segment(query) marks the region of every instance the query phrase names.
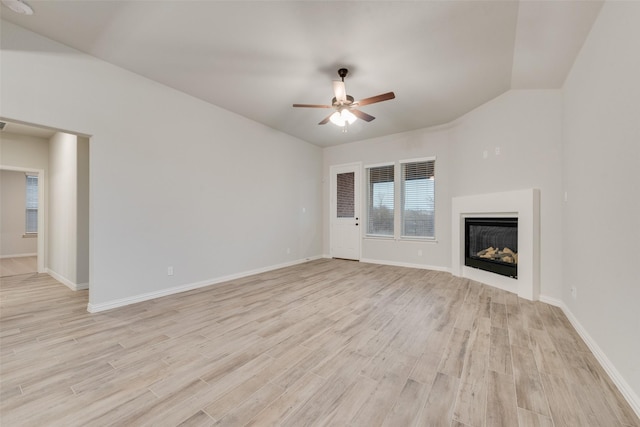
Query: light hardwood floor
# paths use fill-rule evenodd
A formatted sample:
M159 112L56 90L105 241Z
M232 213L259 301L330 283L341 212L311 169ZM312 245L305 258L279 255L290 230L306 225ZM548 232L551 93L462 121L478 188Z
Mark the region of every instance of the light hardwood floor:
M4 258L0 259L0 277L20 275L37 272L37 256L30 256L28 257L20 257Z
M439 272L334 260L320 260L97 314L87 313L87 291L72 292L46 275L27 275L1 279L1 389L0 424L4 426L100 426L107 425L348 426L640 426L640 422L563 314L558 308L520 299L516 295Z

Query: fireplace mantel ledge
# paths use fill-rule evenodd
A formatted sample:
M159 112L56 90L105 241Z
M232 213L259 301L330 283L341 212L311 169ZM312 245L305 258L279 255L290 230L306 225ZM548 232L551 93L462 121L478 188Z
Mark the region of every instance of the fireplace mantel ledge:
M540 287L540 257L539 253L540 231L540 219L539 210L540 191L536 189L521 190L456 197L452 198L452 275L468 278L479 282L515 293L520 297L535 301L539 299ZM518 217L518 278L516 279L469 267L464 265L464 217L509 216Z

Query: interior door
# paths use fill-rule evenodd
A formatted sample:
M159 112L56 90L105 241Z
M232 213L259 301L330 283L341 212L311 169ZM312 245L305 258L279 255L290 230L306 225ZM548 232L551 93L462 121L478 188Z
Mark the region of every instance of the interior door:
M361 231L360 210L360 186L361 164L355 162L354 164L331 166L330 170L331 174L330 233L330 257L356 260L360 260Z

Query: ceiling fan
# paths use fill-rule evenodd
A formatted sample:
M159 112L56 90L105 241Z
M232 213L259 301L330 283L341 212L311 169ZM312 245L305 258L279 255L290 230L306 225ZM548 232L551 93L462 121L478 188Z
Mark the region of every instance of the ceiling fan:
M346 94L344 79L348 73L348 69L342 68L337 71L341 81L333 81L333 90L335 95L332 101L331 105L309 104L293 104L293 107L316 108L333 108L337 110L317 124L324 125L330 121L335 124L344 128L345 132L348 124L352 124L357 118L369 122L376 118L355 108L383 101L394 99L396 94L389 92L357 101L350 95Z

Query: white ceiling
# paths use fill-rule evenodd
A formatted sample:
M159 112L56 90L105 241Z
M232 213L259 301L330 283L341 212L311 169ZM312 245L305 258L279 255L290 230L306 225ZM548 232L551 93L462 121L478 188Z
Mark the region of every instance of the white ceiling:
M36 10L34 16L20 16L2 6L2 18L92 55L276 129L323 147L447 123L510 89L560 88L602 5L602 1L528 1L505 0L483 1L211 1L140 1L88 0L81 1L25 0ZM396 99L360 108L377 119L369 123L357 120L346 134L333 124L317 125L331 110L292 108L293 103L330 104L333 94L330 80L338 80L337 69L345 66L351 71L346 80L347 92L357 100L394 90Z

